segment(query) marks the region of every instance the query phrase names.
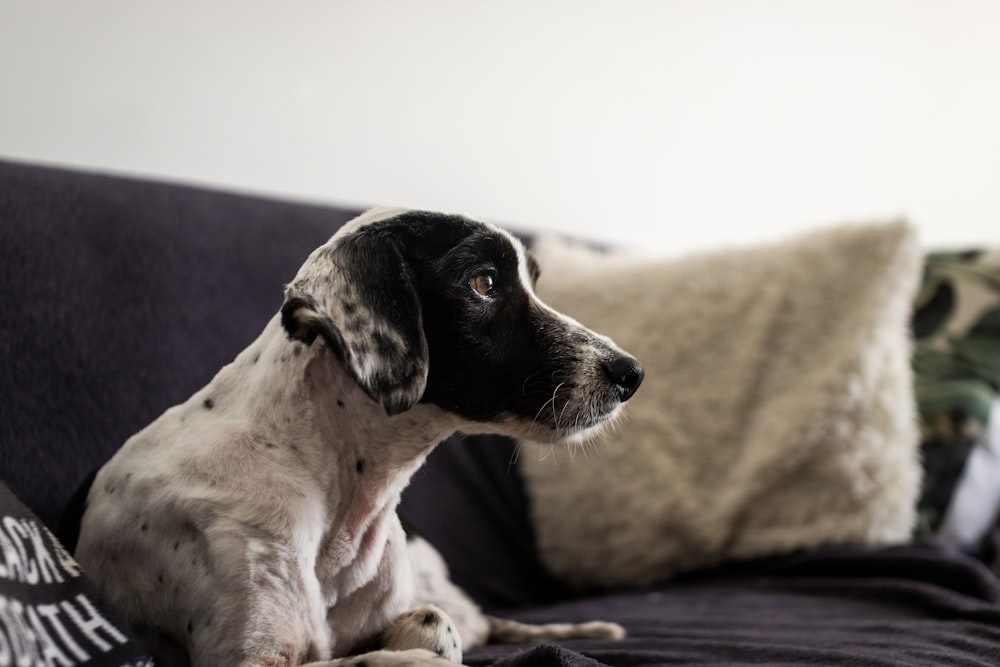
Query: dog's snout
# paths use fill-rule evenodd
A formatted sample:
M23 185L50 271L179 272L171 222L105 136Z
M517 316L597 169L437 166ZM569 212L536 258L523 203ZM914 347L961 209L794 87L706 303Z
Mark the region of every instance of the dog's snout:
M603 364L604 370L608 377L619 389L622 402L627 401L636 392L644 378L644 370L640 363L632 357L623 355Z

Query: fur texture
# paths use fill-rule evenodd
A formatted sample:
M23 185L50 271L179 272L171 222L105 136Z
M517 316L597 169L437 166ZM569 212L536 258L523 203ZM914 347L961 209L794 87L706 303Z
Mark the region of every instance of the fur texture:
M833 543L886 544L905 540L910 534L920 479L910 367L909 306L919 275L920 253L911 229L898 223L834 228L766 247L727 251L673 261L649 261L621 255L608 256L554 242L538 244L535 251L547 268L538 289L554 306L611 335L642 357L650 373L646 387L630 408L628 422L605 438L594 461L583 463L544 449L521 457L542 559L561 579L581 587L639 585L728 559L746 558Z

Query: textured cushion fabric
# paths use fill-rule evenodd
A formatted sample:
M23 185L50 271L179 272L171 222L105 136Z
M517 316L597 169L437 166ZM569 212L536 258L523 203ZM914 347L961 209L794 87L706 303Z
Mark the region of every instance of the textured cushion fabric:
M152 663L116 615L95 592L76 563L40 521L0 481L0 665L75 665L151 667Z
M357 212L290 203L186 187L0 162L0 274L4 290L0 305L0 376L5 384L0 409L0 477L47 524L54 527L64 504L88 471L104 462L127 438L171 406L189 397L254 338L281 305L284 286L308 254Z
M911 302L918 279L921 255L912 231L901 223L835 227L769 246L720 252L667 262L603 256L552 242L539 244L540 294L553 305L612 338L646 365L646 381L628 405L626 420L587 455L572 460L555 449L520 458L542 560L560 579L579 587L641 585L724 560L747 558L834 543L888 544L909 538L920 481L908 329Z

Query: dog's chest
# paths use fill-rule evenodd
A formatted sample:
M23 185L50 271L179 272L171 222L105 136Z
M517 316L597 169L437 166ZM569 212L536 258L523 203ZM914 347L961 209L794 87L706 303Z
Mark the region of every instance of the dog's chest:
M405 558L405 537L396 516L394 502L382 502L358 523L345 523L341 529L330 532L321 544L317 558L315 572L323 598L328 626L333 629L333 655L340 655L379 632L397 615L406 609L412 601L412 585L409 568Z

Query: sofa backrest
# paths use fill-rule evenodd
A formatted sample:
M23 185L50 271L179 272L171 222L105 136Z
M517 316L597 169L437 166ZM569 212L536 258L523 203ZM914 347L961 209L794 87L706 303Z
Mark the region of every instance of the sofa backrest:
M50 526L54 526L69 496L88 471L101 464L131 435L172 405L188 398L254 338L282 303L283 289L310 251L325 241L357 211L282 202L179 186L0 162L0 271L3 287L0 314L0 478Z

